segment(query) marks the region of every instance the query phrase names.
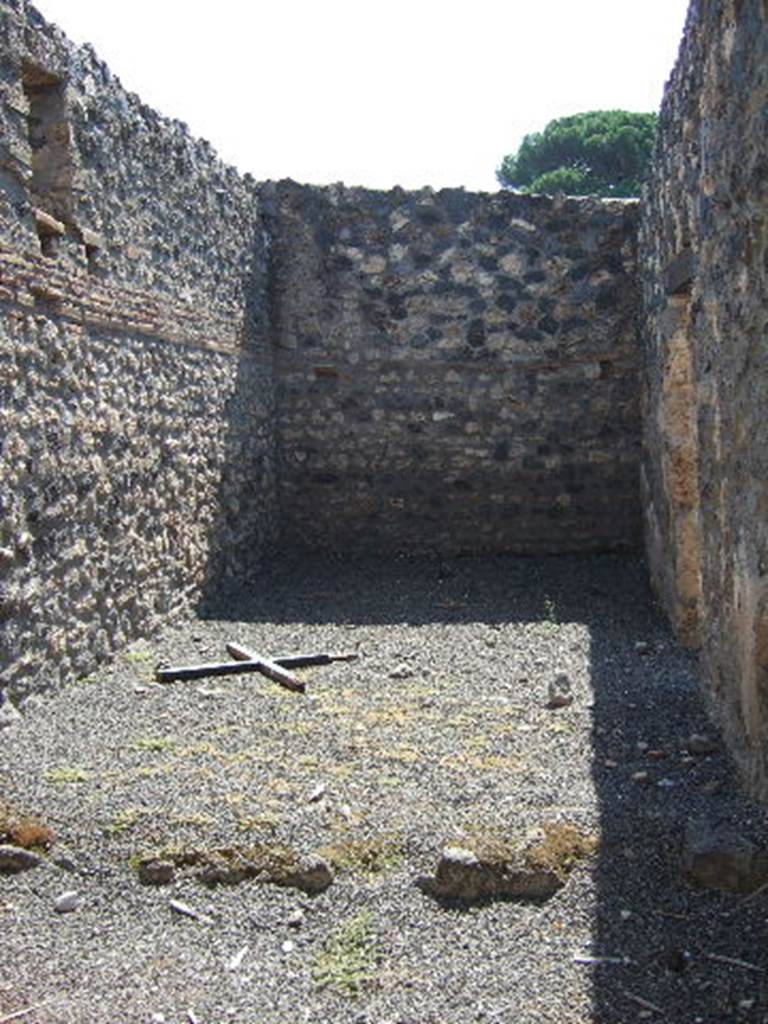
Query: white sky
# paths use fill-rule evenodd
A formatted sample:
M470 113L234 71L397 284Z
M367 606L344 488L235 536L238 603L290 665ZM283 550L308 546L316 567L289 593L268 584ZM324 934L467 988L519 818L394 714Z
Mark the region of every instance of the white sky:
M524 133L539 130L552 118L594 109L656 110L676 56L688 0L476 0L215 0L207 3L191 0L37 0L38 9L77 42L90 42L126 87L163 114L186 122L194 134L208 139L226 161L260 179L291 177L301 182L416 188L426 185L496 190L495 171L505 153L516 151Z

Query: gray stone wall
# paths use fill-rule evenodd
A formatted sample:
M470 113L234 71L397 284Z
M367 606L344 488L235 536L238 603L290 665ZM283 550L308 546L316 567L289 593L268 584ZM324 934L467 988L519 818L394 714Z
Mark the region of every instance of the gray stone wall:
M455 190L413 192L304 187L285 182L261 187L271 246L270 294L277 387L280 506L284 545L345 549L550 552L632 545L638 539L639 361L635 265L636 203L476 194Z
M678 62L665 93L654 171L644 202L641 271L645 288L645 451L643 483L649 558L657 591L683 639L702 648L703 667L714 705L754 793L768 795L768 440L768 348L768 9L760 0L700 0L692 5Z
M253 185L219 162L207 144L190 139L182 125L162 119L125 90L88 48L75 48L22 0L0 2L0 530L0 685L16 697L91 671L98 661L237 576L243 579L275 537L275 509L272 372L264 318L265 247Z
M195 308L197 315L242 313L257 293L263 262L263 244L257 216L253 181L221 163L208 143L191 137L182 123L163 118L125 89L89 47L73 47L58 29L45 23L30 4L0 0L0 239L22 244L29 253L43 253L93 275L171 296Z

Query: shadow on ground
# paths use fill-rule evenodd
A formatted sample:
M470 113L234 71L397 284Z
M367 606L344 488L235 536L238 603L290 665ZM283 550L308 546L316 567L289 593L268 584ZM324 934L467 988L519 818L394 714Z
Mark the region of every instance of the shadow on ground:
M472 623L571 622L586 625L590 637L588 697L591 703L592 777L600 812L601 845L593 873L594 898L591 955L597 962L582 965L593 976L593 1024L652 1019L691 1023L768 1021L765 950L768 944L768 892L746 901L741 896L696 888L685 880L680 866L680 845L685 822L699 816L733 825L752 839L766 834L767 813L741 796L730 762L718 743L714 754L691 756L686 745L694 732L718 736L707 717L697 678L695 658L678 647L653 603L642 560L628 555L603 555L587 557L358 560L350 563L334 556L295 557L275 562L261 576L255 590L241 591L203 612L204 617L253 623L381 624ZM509 662L502 670L514 675L521 667Z

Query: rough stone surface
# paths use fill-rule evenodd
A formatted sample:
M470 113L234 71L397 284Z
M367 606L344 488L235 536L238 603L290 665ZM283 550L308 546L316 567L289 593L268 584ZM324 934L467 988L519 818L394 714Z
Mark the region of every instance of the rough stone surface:
M62 914L71 913L79 909L82 903L82 900L78 892L74 890L68 890L57 897L54 903L54 908L56 912Z
M263 335L265 254L254 188L179 125L158 116L125 90L88 47L76 48L24 2L0 5L0 578L0 681L17 701L28 693L92 671L107 656L189 606L233 575L247 573L275 534L271 372Z
M643 494L648 554L655 587L682 640L701 647L704 674L728 743L736 755L753 794L768 795L768 419L765 415L768 361L765 337L768 302L768 136L765 111L768 98L768 8L758 0L704 0L691 6L679 59L666 91L652 177L644 199L641 235L641 271L645 293L645 369Z
M552 708L560 708L565 707L573 703L574 698L573 685L568 675L564 673L560 673L553 679L549 681L548 688L548 706Z
M295 871L280 879L279 884L298 889L310 894L322 892L334 882L334 872L326 860L318 854L310 854L301 858Z
M551 896L563 886L565 880L552 869L528 865L522 855L494 848L486 850L461 846L449 846L443 850L433 879L422 883L423 887L439 898L469 902L505 898L542 899Z
M175 878L175 866L173 862L169 860L158 859L142 862L139 866L138 871L139 879L143 884L152 885L164 885L172 883Z
M701 886L729 892L753 892L768 881L768 851L760 849L733 829L705 820L694 820L687 823L683 844L682 861L684 870L690 879Z
M46 862L44 858L33 851L9 844L1 844L0 849L0 872L13 873L38 867Z
M23 717L21 713L10 700L5 700L0 706L0 729L7 728L19 724Z
M635 544L638 534L638 364L635 247L637 207L633 202L474 194L458 190L412 192L310 187L284 182L262 186L261 196L272 241L271 303L277 379L279 471L284 543L313 548L559 551Z

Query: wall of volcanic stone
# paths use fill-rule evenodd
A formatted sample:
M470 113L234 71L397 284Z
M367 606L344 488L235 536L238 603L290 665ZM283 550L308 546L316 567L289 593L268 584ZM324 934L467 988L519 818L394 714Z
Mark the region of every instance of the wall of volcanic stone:
M645 450L643 482L649 557L656 588L684 640L701 645L705 678L731 744L755 793L768 794L768 416L768 56L768 8L758 0L702 0L691 7L679 59L665 94L653 176L644 201L641 271L645 285Z
M254 189L177 123L159 117L126 92L88 48L75 48L22 0L0 2L0 564L0 685L17 697L93 669L98 660L219 587L229 576L243 577L273 538L275 518L272 375L264 322L265 250Z
M639 363L635 266L636 203L477 194L456 190L410 192L306 187L284 182L262 186L262 202L271 239L270 303L275 354L281 521L284 545L343 549L549 552L630 545L638 541Z

